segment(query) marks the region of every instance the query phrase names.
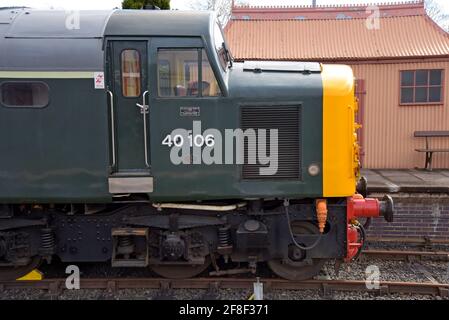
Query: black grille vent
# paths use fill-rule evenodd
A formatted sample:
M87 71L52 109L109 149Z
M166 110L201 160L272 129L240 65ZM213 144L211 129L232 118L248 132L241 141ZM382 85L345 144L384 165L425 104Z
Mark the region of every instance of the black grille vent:
M242 130L253 129L257 132L258 129L267 129L267 142L266 153L270 155L270 138L269 129L278 129L278 170L276 174L272 175L261 175L259 168L269 167L269 165L261 165L257 156L257 164L248 164L248 140L245 138L245 153L244 162L242 170L242 179L301 179L300 163L301 153L300 120L301 118L299 106L276 106L268 107L241 107L241 126ZM251 147L256 149L256 146Z

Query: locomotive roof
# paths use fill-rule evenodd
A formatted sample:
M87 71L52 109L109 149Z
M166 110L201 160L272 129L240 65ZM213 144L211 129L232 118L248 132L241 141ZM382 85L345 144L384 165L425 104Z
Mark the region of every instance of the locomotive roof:
M204 36L208 35L211 21L213 21L213 12L183 11L147 10L120 10L115 12L110 18L105 31L105 35L112 36L127 35L176 36Z
M35 10L24 8L0 9L0 23L3 27L0 31L4 38L99 38L105 36L141 36L145 35L156 36L160 35L167 36L199 36L208 34L212 12L180 11L136 10L80 11L80 28L67 28L71 15L77 12L53 10Z
M7 70L99 70L103 69L102 39L107 36L204 36L208 39L214 17L212 12L143 10L126 10L86 11L74 12L55 10L34 10L26 8L0 8L0 70ZM79 20L79 29L76 25Z

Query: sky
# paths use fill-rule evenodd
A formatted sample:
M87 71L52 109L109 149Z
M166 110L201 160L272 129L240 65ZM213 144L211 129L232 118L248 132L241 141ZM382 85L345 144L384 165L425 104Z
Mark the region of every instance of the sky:
M0 7L11 6L24 6L47 9L49 8L69 10L94 9L112 9L121 5L121 0L0 0ZM252 5L304 5L311 4L313 0L246 0L244 1ZM376 2L388 2L388 0L339 0L317 0L317 5L354 4L366 4ZM173 9L189 9L189 4L199 0L171 0L171 5ZM436 0L441 6L444 11L449 14L449 1L445 0ZM408 2L407 0L403 2Z

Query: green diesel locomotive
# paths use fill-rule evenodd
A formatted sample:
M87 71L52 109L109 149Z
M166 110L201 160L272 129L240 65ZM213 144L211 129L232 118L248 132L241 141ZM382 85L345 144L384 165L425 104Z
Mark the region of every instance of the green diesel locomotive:
M19 278L46 260L49 264L54 258L69 263L110 261L113 267L148 267L165 278L189 278L208 270L213 276L256 271L260 262L266 262L275 273L287 279L305 279L315 276L327 260L350 261L363 247L364 231L357 218L382 216L391 221L394 208L391 199L366 199L356 192L359 170L355 115L357 111L352 70L346 66L301 62L234 61L213 13L130 10L72 12L25 9L0 9L0 279Z

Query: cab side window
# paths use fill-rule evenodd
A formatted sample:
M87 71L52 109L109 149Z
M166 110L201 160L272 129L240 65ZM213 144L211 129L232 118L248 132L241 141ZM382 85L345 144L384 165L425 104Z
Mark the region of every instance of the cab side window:
M194 49L183 50L169 49L162 49L158 51L158 80L159 96L165 97L180 96L198 96L198 92L194 90L194 86L198 83L198 50Z
M221 94L218 84L204 50L192 49L160 49L158 52L158 92L160 97L202 97L217 96ZM200 80L200 69L202 76Z
M141 76L140 55L138 51L132 49L128 49L121 52L121 63L122 85L122 92L124 97L136 97L140 96L141 92Z

